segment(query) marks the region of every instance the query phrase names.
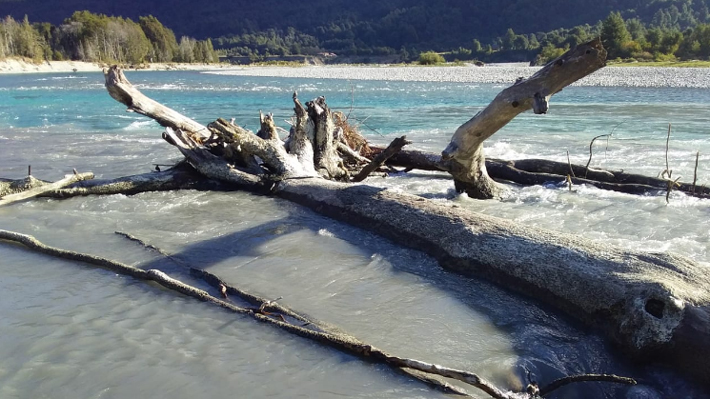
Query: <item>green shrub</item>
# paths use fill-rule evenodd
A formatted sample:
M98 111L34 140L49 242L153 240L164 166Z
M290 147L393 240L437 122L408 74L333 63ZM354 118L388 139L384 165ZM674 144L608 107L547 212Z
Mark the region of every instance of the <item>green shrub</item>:
M420 54L418 61L420 65L435 65L445 63L445 60L443 56L437 53L432 51L427 51L429 52L424 52Z

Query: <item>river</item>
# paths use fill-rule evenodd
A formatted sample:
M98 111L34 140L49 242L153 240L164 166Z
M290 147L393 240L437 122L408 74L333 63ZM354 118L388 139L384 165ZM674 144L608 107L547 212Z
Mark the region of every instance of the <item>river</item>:
M31 234L49 245L105 256L128 264L180 273L179 267L114 233L128 232L164 249L186 263L213 272L230 283L302 311L395 354L473 371L504 387L521 388L528 371L543 383L564 375L588 372L623 374L641 379L638 387L586 384L558 391L558 398L709 398L709 393L660 366L630 364L598 335L551 310L492 285L442 271L434 260L416 251L400 247L367 232L328 219L286 201L238 192L180 191L31 201L0 208L0 228ZM32 253L12 245L0 244L0 398L250 397L307 398L357 397L408 398L444 396L392 371L157 288L113 273ZM127 72L128 78L151 97L205 124L222 116L256 131L259 111L273 112L279 125L287 129L293 90L304 100L324 94L332 108L348 114L370 141L385 145L396 135L406 134L415 149L441 151L456 128L485 106L506 85L489 78L457 79L458 68L443 69L438 79L380 80L372 74L330 79L328 70L308 77L296 68L285 76L255 76L255 69L229 73L171 72ZM549 115L522 114L487 142L487 155L503 159L547 158L586 164L592 137L612 132L610 139L597 140L592 166L656 175L665 169L667 124L673 124L668 156L673 175L692 182L696 151L700 151L699 184L710 184L710 93L706 88L660 83L638 84L648 78L644 70L606 69L604 73L620 75L619 83L577 85L553 97ZM142 116L127 112L104 91L102 75L95 73L0 75L0 178L23 178L30 163L35 177L56 181L74 168L108 178L145 172L180 159L179 153L160 138L161 127ZM472 210L636 249L679 252L700 262L710 262L709 202L673 193L667 205L663 195L635 196L584 187L511 187L502 201L478 201L454 194L452 181L439 174L415 173L368 179L368 183L416 193L438 201L455 201ZM710 71L696 70L697 82L709 81ZM530 74L530 69L505 70L505 74Z

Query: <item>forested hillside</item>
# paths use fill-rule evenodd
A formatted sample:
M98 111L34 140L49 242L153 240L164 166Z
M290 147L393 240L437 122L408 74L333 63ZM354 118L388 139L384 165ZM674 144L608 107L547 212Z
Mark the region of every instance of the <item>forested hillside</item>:
M178 37L185 35L199 39L212 38L233 34L261 32L273 28L285 31L289 27L318 38L327 48L340 47L361 41L370 47L385 46L397 49L418 44L437 50L449 49L469 42L474 37L484 41L503 35L508 27L523 33L544 32L559 28L568 28L585 23L592 24L604 18L612 11L620 11L625 18L637 17L650 23L657 11L675 5L678 14L688 15L687 10L707 10L707 0L548 0L543 2L534 0L438 0L313 0L305 3L287 0L214 0L203 2L188 0L124 0L120 2L101 0L0 0L0 15L10 15L20 21L26 14L31 21L49 22L57 25L77 11L88 10L92 12L125 17L137 20L139 16L152 15L174 30Z
M214 0L207 2L180 0L125 0L119 3L100 0L0 0L0 15L10 15L20 22L26 14L31 22L48 22L57 26L79 9L137 20L142 16L152 15L174 31L177 37L187 36L199 39L213 38L214 46L234 55L261 56L265 55L310 54L323 51L334 52L340 55L399 55L403 61L416 59L421 51L454 51L454 58L467 59L477 56L495 60L500 57L527 60L541 53L550 57L582 38L601 33L601 21L615 11L630 24L628 41L636 41L638 45L616 53L620 56L652 55L657 52L669 53L673 46L643 47L643 39L651 29L662 29L660 43L671 31L686 35L685 29L709 22L709 0L548 0L544 2L532 0L439 0L314 0L305 3L281 0Z

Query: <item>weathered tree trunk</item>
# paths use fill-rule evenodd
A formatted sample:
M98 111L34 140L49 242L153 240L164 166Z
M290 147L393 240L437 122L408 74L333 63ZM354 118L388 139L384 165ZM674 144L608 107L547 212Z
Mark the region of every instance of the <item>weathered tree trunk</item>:
M315 138L314 147L314 160L316 168L320 175L327 178L331 178L340 180L348 178L348 172L345 168L342 160L337 153L337 143L339 140L334 136L335 126L332 114L323 97L318 98L306 104L308 108L308 115L310 120L314 122L314 134Z
M232 165L199 143L200 138L186 131L167 129L167 135L195 168L207 178L248 187L266 188L277 196L302 204L326 215L378 233L396 242L425 252L437 258L443 267L469 275L486 278L510 289L537 299L597 328L635 357L667 362L707 383L710 379L710 336L710 277L705 266L676 255L642 253L593 242L573 236L522 226L513 222L470 212L455 205L430 201L420 197L363 185L339 183L316 177L285 178L280 176L250 174ZM268 148L247 150L256 152L269 168L279 163L281 146L275 144ZM234 135L243 150L262 139L255 136L242 139L237 131ZM219 121L210 126L214 133L222 130L225 123ZM547 88L553 93L556 86L542 86L534 93L549 93L540 90ZM304 125L313 124L317 136L316 122L311 120ZM700 341L691 341L694 335L700 336ZM588 55L600 50L592 47ZM223 131L235 131L225 127Z
M635 358L668 363L706 383L710 382L710 325L710 278L706 266L672 254L653 254L630 251L568 235L525 226L509 221L464 210L452 205L427 200L420 197L362 185L346 185L315 179L281 181L275 189L276 195L303 205L328 216L374 232L401 244L423 251L438 259L442 267L475 277L482 277L508 288L546 303L603 332L610 339Z
M520 80L497 95L489 105L470 120L457 129L452 138L450 143L442 153L442 158L446 161L452 161L449 170L454 177L457 191L466 193L473 198L487 199L495 197L499 190L497 185L489 176L487 172L483 147L483 142L521 113L532 108L536 114L547 113L549 98L565 87L603 67L606 59L606 52L598 38L591 42L576 47L550 63L529 78Z

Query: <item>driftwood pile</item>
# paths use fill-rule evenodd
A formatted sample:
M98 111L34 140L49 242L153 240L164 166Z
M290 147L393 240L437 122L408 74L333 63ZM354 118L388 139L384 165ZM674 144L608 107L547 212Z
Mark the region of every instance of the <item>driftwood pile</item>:
M255 134L221 118L205 126L141 94L116 66L105 72L106 88L111 96L132 111L150 117L166 128L162 136L185 156L186 163L172 169L106 181L83 181L64 188L41 192L42 196L63 197L93 194L128 193L179 188L242 189L283 198L306 206L317 212L379 234L399 244L416 248L436 258L442 267L470 276L482 277L547 304L599 330L633 358L666 363L706 384L710 378L710 276L703 265L674 254L631 251L573 236L520 225L513 222L464 210L453 204L430 201L420 197L356 183L385 163L412 168L442 170L453 174L457 189L483 199L497 195L499 185L488 176L528 184L563 180L637 192L666 190L667 180L642 180L619 172L583 171L580 166L536 160L509 162L484 159L482 142L519 113L531 108L540 113L547 112L551 95L604 65L605 51L597 40L569 51L528 79L523 79L501 93L486 109L462 126L441 155L399 150L407 143L405 138L396 139L387 149L367 148L364 140L343 127L322 96L303 105L295 93L293 99L295 116L288 137L282 141L271 115L260 114L261 129ZM522 397L536 397L535 388ZM0 181L0 196L5 195Z

